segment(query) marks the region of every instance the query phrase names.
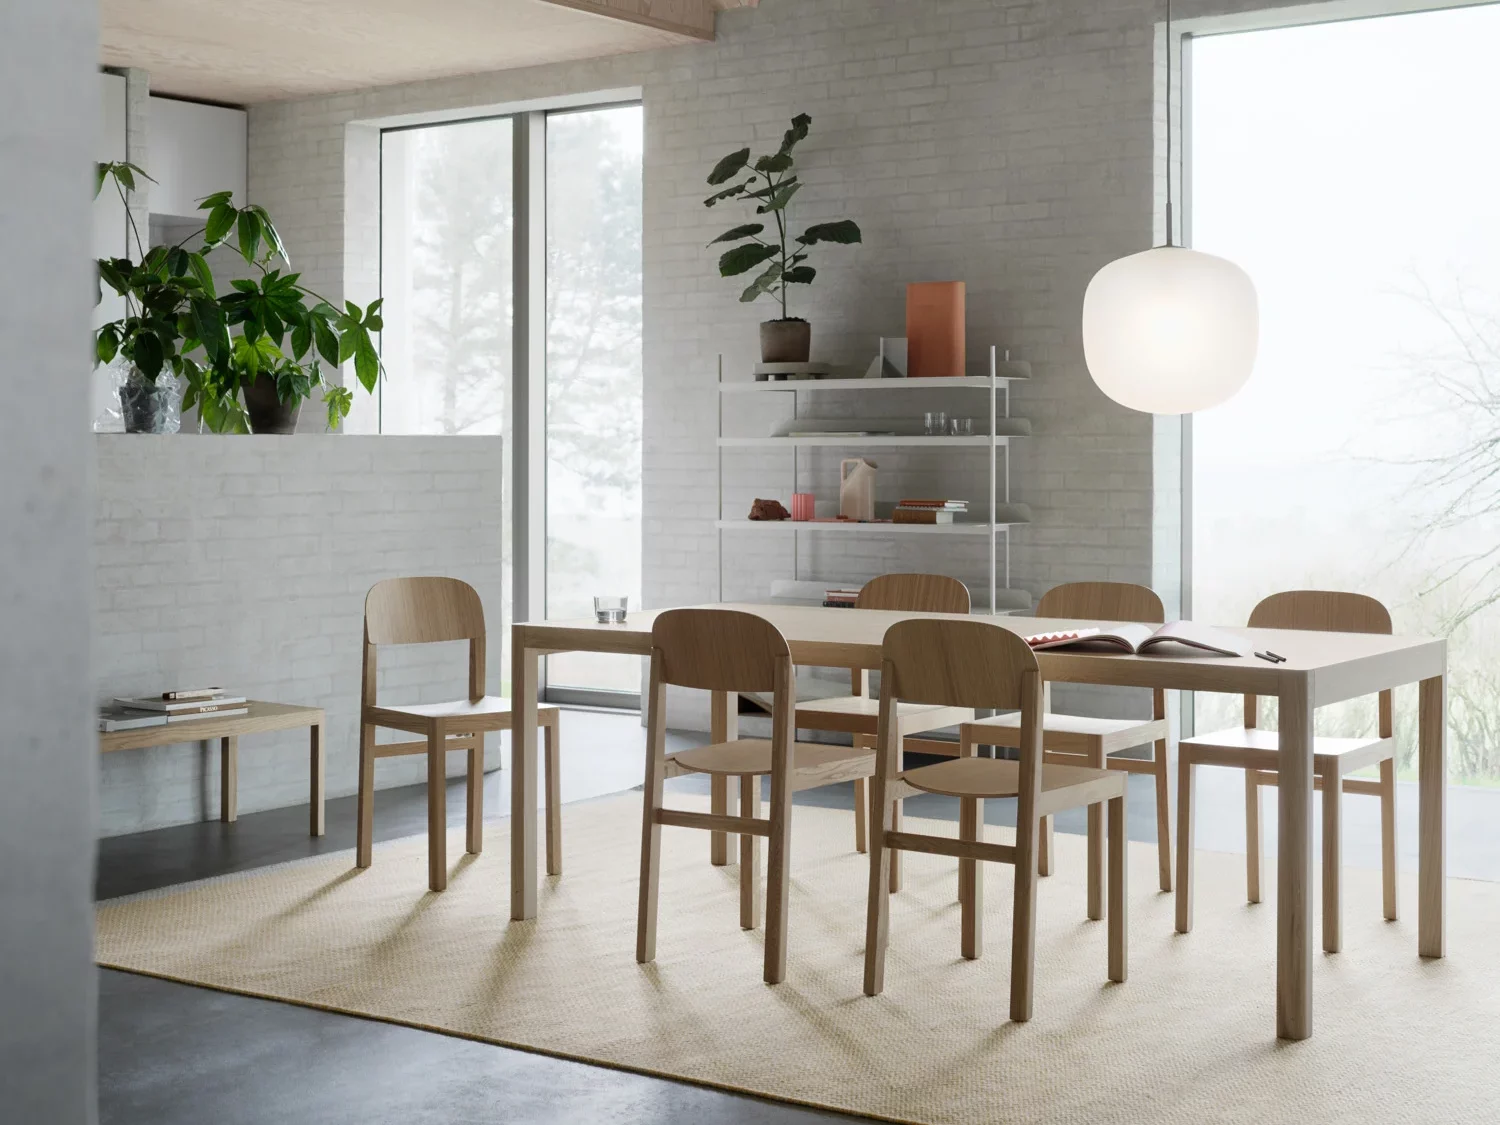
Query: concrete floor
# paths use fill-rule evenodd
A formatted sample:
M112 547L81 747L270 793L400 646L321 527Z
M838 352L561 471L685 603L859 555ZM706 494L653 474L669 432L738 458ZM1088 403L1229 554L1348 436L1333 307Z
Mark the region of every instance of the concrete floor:
M659 1125L787 1125L856 1119L370 1021L100 969L99 1088L103 1125L253 1125L294 1120L299 1125L418 1125L648 1122ZM96 893L101 900L353 847L355 813L353 797L328 801L326 837L307 837L305 806L243 815L235 825L207 822L101 840ZM639 786L644 742L638 716L570 710L564 714L563 797L573 802ZM1458 877L1500 879L1500 792L1456 788L1450 792L1450 871ZM1226 770L1203 770L1197 847L1225 851L1243 850L1242 775ZM377 841L425 832L425 792L421 786L380 791L374 815ZM1378 802L1354 797L1346 802L1345 859L1351 865L1378 867ZM1149 777L1131 777L1129 830L1132 840L1154 841L1154 798ZM1403 868L1415 866L1415 791L1406 785L1399 796ZM850 785L799 793L797 802L851 808ZM955 817L956 805L947 799L928 796L907 802L912 816ZM486 808L495 813L508 808L508 771L486 777ZM998 824L1013 821L1013 802L988 802L986 820ZM449 788L449 823L461 821L464 806L461 784ZM684 777L668 784L679 792L706 791L706 781ZM1082 832L1082 811L1057 818L1060 831ZM698 737L673 735L675 746L696 744Z

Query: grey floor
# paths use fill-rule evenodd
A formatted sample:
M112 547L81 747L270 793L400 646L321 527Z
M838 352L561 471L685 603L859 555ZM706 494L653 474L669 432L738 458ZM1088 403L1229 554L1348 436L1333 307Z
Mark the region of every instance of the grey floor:
M303 1125L426 1125L430 1123L646 1123L665 1125L794 1125L855 1119L435 1034L100 969L99 1088L103 1125L246 1125L290 1121ZM202 823L101 840L96 893L101 900L348 848L354 843L354 801L343 797L328 802L326 837L306 836L306 806L243 815L235 824ZM639 785L644 741L637 716L568 710L564 717L563 800L582 800ZM1500 880L1500 791L1450 790L1450 872L1460 877ZM1208 769L1199 780L1198 848L1243 851L1242 774ZM380 791L375 818L377 840L425 832L425 796L422 786ZM1345 862L1361 866L1379 866L1377 802L1346 798ZM1130 838L1154 841L1154 799L1149 777L1131 777ZM1415 867L1415 791L1403 785L1399 801L1403 867ZM799 793L798 802L851 808L850 786ZM943 797L924 797L907 803L912 816L954 817L957 809ZM486 808L508 807L508 771L487 776ZM999 824L1014 819L1012 802L989 802L986 820ZM450 819L463 817L462 789L455 783L449 791ZM1082 814L1059 818L1059 831L1082 832ZM702 789L704 784L684 777L669 784L683 791ZM702 740L676 735L678 746Z

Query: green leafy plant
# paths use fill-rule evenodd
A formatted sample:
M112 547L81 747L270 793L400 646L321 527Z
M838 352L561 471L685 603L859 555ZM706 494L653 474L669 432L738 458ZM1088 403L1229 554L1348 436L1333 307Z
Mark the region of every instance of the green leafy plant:
M749 146L720 159L708 176L707 183L716 187L729 184L704 201L707 208L733 198L755 205L755 214L769 216L775 230L768 234L765 222L752 222L729 229L709 244L738 243L721 254L718 267L722 277L738 276L764 265L764 269L742 293L740 300L748 303L770 293L779 299L782 319L787 319L787 286L812 283L817 270L807 263L810 248L820 243L854 244L863 241L860 229L851 219L814 224L788 243L788 206L802 186L795 167L793 149L808 136L812 117L802 113L793 118L777 152L751 160Z
M204 423L215 432L249 432L249 422L241 396L244 388L262 377L271 380L282 403L301 402L321 389L330 429L336 428L352 407L353 389L328 383L323 364L335 368L352 360L358 382L371 393L384 371L372 336L383 328L379 298L364 308L347 301L343 310L299 283L299 274L282 271L291 261L267 210L257 205L236 207L228 190L200 200L205 225L173 246L146 247L130 214L129 198L146 172L127 161L98 164L95 195L111 181L125 207L138 258L98 259L99 279L126 300L126 315L95 330L95 363L108 363L121 355L152 385L164 371L185 380L184 409L197 406ZM207 255L218 246L230 244L260 276L233 281L229 292L218 294ZM202 237L197 250L187 244Z

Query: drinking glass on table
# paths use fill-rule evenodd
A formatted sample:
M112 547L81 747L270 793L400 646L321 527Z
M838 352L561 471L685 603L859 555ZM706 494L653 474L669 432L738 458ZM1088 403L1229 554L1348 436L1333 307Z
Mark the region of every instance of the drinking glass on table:
M597 596L593 598L597 622L603 624L617 624L624 623L627 617L628 597L624 596Z

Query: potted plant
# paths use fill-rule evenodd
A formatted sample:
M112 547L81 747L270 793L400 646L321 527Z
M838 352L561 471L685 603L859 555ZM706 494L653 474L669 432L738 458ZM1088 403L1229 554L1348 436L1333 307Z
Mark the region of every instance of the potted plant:
M787 316L787 286L812 283L816 276L815 268L806 264L811 246L826 242L846 244L860 243L863 239L858 225L850 220L814 224L788 243L788 205L802 186L794 165L793 148L809 134L811 116L802 113L793 118L777 152L752 160L748 146L720 159L706 180L712 187L729 184L704 201L707 208L734 198L754 204L756 214L770 216L775 229L767 234L765 223L751 222L730 229L708 244L737 243L720 256L719 269L721 277L739 276L761 266L766 267L741 294L740 301L749 303L769 293L779 300L781 317L760 324L762 362L807 362L810 357L811 326L806 320Z
M359 382L371 393L383 371L371 334L382 328L378 299L363 308L349 301L342 311L299 283L299 274L282 272L289 256L266 210L256 204L236 208L228 191L205 197L199 208L207 214L203 228L174 245L146 249L132 218L129 227L139 258L98 259L99 277L126 300L126 316L101 326L95 333L96 363L109 363L122 356L130 367L120 395L127 432L160 432L171 411L164 401L175 383L185 383L182 408L198 407L203 424L215 432L292 433L302 402L320 390L327 407L327 426L334 429L352 408L353 390L326 382L323 363L335 368L352 359ZM235 248L260 277L232 281L230 293L218 294L206 255L233 235ZM138 177L150 178L136 165L119 162L98 165L96 193L111 180L127 208ZM201 236L203 245L191 251L186 244Z

